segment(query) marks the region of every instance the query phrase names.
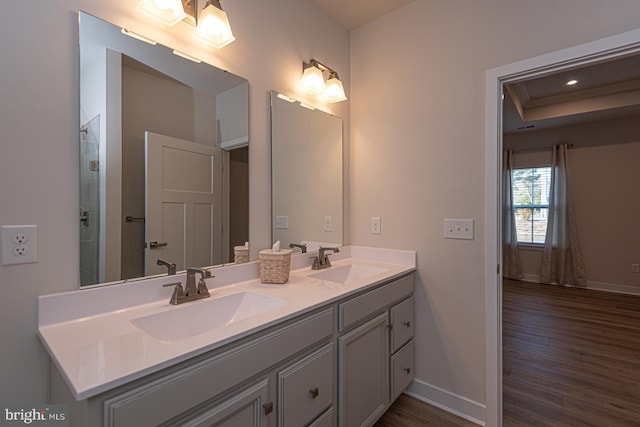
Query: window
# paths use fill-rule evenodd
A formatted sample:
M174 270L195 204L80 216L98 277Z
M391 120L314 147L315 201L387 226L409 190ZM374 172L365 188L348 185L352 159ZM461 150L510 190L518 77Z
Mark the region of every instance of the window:
M513 199L518 243L531 244L544 244L547 227L547 222L549 211L549 199L551 175L551 167L538 167L536 168L524 168L514 169L512 177L513 193Z

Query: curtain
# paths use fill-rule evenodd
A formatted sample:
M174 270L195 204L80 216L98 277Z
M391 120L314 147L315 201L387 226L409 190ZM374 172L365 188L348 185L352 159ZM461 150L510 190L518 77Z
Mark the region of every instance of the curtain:
M575 216L567 176L567 146L563 144L553 147L550 196L549 194L549 216L541 265L540 276L542 282L586 286L586 273L575 220Z
M503 257L503 277L513 279L520 279L523 277L519 253L517 243L517 232L515 218L515 211L513 207L513 189L512 185L513 159L513 153L510 149L504 152L503 167L503 219L502 223Z

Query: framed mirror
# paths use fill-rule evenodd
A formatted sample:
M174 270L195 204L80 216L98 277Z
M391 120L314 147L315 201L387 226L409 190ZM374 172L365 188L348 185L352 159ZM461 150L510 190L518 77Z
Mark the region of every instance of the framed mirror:
M272 233L273 241L280 240L285 247L292 243L307 245L309 251L315 250L320 246L341 246L343 242L343 126L342 119L317 109L312 108L285 95L271 91L272 168Z
M158 258L176 264L177 270L233 262L233 247L248 242L248 80L189 57L80 11L80 268L81 286L132 279L167 272L167 268L157 263Z

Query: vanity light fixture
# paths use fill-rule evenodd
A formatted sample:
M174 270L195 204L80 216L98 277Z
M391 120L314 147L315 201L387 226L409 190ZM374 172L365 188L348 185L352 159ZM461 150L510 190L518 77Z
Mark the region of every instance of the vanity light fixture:
M343 85L338 76L337 72L316 60L312 58L307 62L303 62L303 73L299 85L302 90L310 94L322 94L322 98L328 102L337 102L347 100L344 90ZM328 78L325 82L324 73L328 73Z
M141 0L137 7L138 10L146 15L167 25L172 26L183 20L184 20L196 26L195 37L219 49L236 40L232 32L227 15L222 9L220 0L207 0L203 9L199 11L198 4L198 0Z
M236 40L232 32L227 15L222 9L219 0L208 0L203 10L196 17L197 24L194 36L199 39L219 49Z
M323 99L329 102L338 102L343 101L347 99L344 90L342 83L339 79L336 73L331 73L329 78L326 82L325 89L323 93Z
M309 63L303 62L303 74L300 81L300 88L307 93L314 95L322 93L324 91L325 87L324 77L322 71L319 67L319 63L312 58Z
M142 41L151 45L155 45L158 43L157 42L151 39L136 33L128 30L122 27L121 32L121 33L133 38Z
M141 0L136 9L148 16L169 26L172 26L183 20L187 16L184 10L182 0Z

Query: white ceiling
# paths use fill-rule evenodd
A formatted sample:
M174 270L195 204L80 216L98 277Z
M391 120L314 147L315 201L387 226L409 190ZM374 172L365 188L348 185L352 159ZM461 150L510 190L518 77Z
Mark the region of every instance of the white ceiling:
M548 75L506 85L503 122L504 133L524 132L582 123L640 116L640 54L611 61L607 61L563 71ZM580 81L576 86L567 86L566 82L571 79Z
M510 133L544 129L587 122L601 121L625 117L640 116L640 55L636 55L576 68L528 80L506 85L503 122L504 133ZM566 82L571 79L580 81L576 86L567 86Z
M314 3L346 29L351 30L355 29L375 19L407 4L415 0L313 0Z

